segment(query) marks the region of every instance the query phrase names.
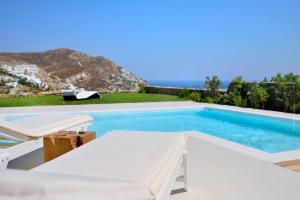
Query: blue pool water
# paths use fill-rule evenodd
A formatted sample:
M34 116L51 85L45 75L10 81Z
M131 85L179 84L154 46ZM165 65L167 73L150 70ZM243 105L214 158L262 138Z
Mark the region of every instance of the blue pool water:
M94 118L94 122L90 129L96 131L98 136L100 136L111 130L132 130L155 131L190 131L194 130L199 131L221 138L271 153L287 151L300 149L300 122L298 121L275 118L236 112L206 108L204 109L167 110L153 111L139 111L121 112L99 113L89 113Z
M294 150L300 150L300 121L282 119L237 112L208 108L202 109L180 109L160 110L142 111L110 112L101 112L87 113L93 117L94 121L89 129L97 132L97 137L102 135L111 130L131 130L154 131L198 131L221 138L264 151L272 153ZM4 120L14 120L18 118L22 118L27 116L5 116Z

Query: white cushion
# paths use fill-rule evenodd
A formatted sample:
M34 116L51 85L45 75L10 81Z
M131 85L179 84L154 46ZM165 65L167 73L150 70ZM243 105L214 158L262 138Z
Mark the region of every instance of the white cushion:
M27 137L41 137L58 131L67 129L84 124L92 122L92 118L88 115L61 114L44 114L12 121L0 121L0 132L8 134L13 134L22 136Z
M153 194L158 193L161 187L170 177L168 177L172 171L172 167L179 163L179 159L183 153L186 141L186 137L182 134L170 133L149 133L134 131L114 131L99 138L60 157L35 168L33 171L75 175L97 177L104 177L135 182L149 188Z
M0 200L13 200L17 199L28 200L36 199L39 200L43 199L60 200L70 200L68 199L77 200L116 200L120 199L129 200L148 200L153 199L153 197L149 190L139 184L113 179L99 178L69 175L61 175L26 171L8 170L2 170L0 173Z

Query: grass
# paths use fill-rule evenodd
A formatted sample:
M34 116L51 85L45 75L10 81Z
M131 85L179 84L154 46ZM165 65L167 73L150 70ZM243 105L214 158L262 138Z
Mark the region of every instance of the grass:
M183 101L185 100L174 95L156 94L152 94L130 93L115 93L113 94L102 94L101 99L93 99L74 101L64 101L63 97L59 96L52 96L30 97L7 98L0 98L0 107L6 107L29 106L35 106L56 105L69 105L92 104L98 104L121 103L125 103L148 102L152 102L175 101Z

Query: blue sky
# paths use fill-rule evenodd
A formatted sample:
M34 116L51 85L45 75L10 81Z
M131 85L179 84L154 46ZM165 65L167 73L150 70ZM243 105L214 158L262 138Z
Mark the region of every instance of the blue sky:
M224 80L228 80L238 75L242 75L247 80L258 80L278 72L285 73L289 72L300 73L300 0L294 0L209 0L203 1L177 0L121 1L81 0L0 0L0 51L41 51L60 47L75 49L93 55L103 55L147 80L202 80L208 75L218 75Z

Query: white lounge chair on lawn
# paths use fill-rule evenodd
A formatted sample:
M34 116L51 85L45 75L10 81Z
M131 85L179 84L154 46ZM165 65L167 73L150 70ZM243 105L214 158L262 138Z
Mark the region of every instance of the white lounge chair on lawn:
M12 121L0 121L0 169L5 169L9 161L29 153L43 147L42 137L62 130L86 130L87 126L92 123L92 118L87 115L49 114L44 114Z
M98 199L155 200L165 200L170 197L170 193L177 178L181 173L183 168L184 187L187 191L187 179L186 144L187 138L184 134L168 133L151 133L128 131L114 131L104 136L33 169L29 172L16 172L8 170L0 173L0 198L5 194L9 197L20 197L24 193L28 199L32 198L67 199Z
M76 89L67 89L65 90L61 90L61 93L65 101L66 100L81 100L85 99L100 98L101 96L99 92L95 91L78 90Z

